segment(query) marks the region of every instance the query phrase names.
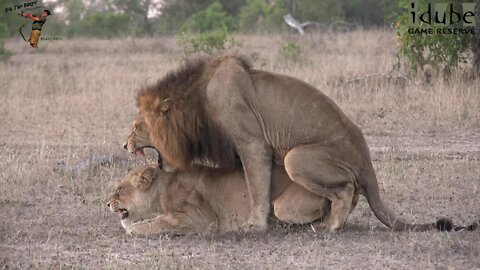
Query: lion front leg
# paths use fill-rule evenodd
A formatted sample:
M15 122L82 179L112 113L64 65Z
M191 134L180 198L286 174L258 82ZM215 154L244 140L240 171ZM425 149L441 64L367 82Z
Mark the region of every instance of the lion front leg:
M248 230L257 231L262 231L266 230L268 225L267 220L270 209L270 190L271 180L272 158L271 150L263 143L259 142L258 144L251 143L245 147L239 147L239 153L244 169L250 203L250 216L248 222L249 227Z
M144 235L144 236L149 235L157 234L174 233L179 233L181 234L185 232L179 230L174 224L178 222L170 217L161 215L155 218L149 219L142 221L134 223L124 223L122 220L122 224L128 235L129 234Z
M262 231L267 230L267 219L270 209L270 192L272 157L272 148L268 146L262 129L263 121L252 103L245 101L248 94L256 91L250 76L242 66L234 59L226 59L216 71L207 88L207 96L210 107L210 114L219 125L233 143L242 163L244 169L251 209L248 222L250 226L247 230Z
M122 224L128 234L133 234L146 236L149 235L166 234L168 233L182 235L193 233L215 233L218 229L218 221L214 218L205 219L205 216L200 217L197 215L192 216L184 213L173 213L171 214L161 215L157 217L139 222L128 224Z

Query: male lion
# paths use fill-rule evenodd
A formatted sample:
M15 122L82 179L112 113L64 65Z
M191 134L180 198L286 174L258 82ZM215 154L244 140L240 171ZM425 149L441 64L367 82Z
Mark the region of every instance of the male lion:
M249 213L249 207L246 183L241 168L228 172L199 167L186 172L180 172L170 173L160 169L155 165L144 165L131 170L119 183L114 194L111 196L107 205L111 211L120 214L121 222L127 232L142 235L168 233L181 234L210 232L215 233L221 233L240 230L242 225L247 221ZM323 218L330 209L330 202L325 199L307 191L290 180L282 167L274 166L272 175L271 196L275 214L278 219L285 222L300 224L310 223Z
M437 224L408 224L398 219L396 215L387 208L380 198L378 184L365 139L361 131L337 106L332 100L311 85L291 77L251 68L243 59L235 56L224 56L211 59L203 58L188 62L177 71L169 73L157 83L140 91L137 97L137 105L147 124L153 144L168 164L180 170L191 170L194 161L207 161L221 168L236 167L235 156L239 156L245 173L250 205L250 215L248 221L253 230L264 230L267 226L267 218L270 207L270 187L272 159L283 164L291 180L318 196L326 198L331 202L331 209L322 226L327 231L334 231L343 226L351 209L352 203L357 194L364 195L377 218L393 230L410 230L421 231L435 228Z

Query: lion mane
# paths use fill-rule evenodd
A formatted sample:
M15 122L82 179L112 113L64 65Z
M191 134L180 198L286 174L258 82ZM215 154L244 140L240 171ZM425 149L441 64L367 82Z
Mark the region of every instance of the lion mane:
M217 124L208 117L206 112L204 94L209 81L215 70L224 59L219 57L212 60L209 56L186 61L183 66L176 70L168 73L154 85L141 89L136 98L137 106L143 114L150 129L153 143L159 147L164 159L170 164L180 169L186 169L194 162L205 164L212 164L217 167L224 168L234 168L237 164L236 151L231 141ZM246 70L250 70L250 65L243 57L235 56L238 63Z

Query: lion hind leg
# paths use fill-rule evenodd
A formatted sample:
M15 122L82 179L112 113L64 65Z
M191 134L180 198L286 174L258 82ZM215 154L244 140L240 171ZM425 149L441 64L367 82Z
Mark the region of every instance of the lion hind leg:
M330 212L330 201L311 192L299 185L291 182L283 193L273 201L274 212L276 217L280 220L284 222L296 224L308 224L323 218Z
M322 226L326 231L332 232L342 227L345 223L351 211L353 203L354 187L352 184L347 184L347 186L342 190L338 192L336 198L331 199L331 210L330 214L326 217Z
M327 231L331 232L335 231L343 226L354 204L355 186L354 187L355 178L353 173L347 169L346 164L333 159L325 147L313 145L305 145L291 150L285 158L285 168L291 179L296 183L319 196L327 198L331 203L331 210L328 216L324 220L322 227Z

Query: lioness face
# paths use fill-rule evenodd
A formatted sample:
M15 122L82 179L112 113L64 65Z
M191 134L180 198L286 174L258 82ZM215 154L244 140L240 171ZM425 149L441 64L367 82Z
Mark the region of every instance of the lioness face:
M141 115L137 115L133 123L133 130L128 137L124 148L134 155L143 157L145 156L143 148L154 148L153 144L150 139L149 130L147 124L144 119Z
M111 211L118 214L123 225L125 226L134 222L152 215L153 213L157 213L161 210L158 209L159 191L157 188L152 187L156 181L156 176L159 169L153 165L146 165L138 167L127 174L118 185L114 193L110 198L107 204Z

